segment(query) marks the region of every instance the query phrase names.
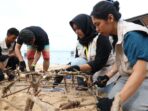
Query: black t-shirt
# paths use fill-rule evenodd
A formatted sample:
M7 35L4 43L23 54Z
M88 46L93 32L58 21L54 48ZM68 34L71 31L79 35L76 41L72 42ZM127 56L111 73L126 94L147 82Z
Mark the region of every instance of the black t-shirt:
M37 49L38 51L42 51L44 48L44 46L49 44L49 41L47 33L40 27L35 26L31 26L29 27L24 28L31 31L32 31L35 37L35 41L34 45ZM23 44L23 40L19 37L18 36L17 43L21 45Z

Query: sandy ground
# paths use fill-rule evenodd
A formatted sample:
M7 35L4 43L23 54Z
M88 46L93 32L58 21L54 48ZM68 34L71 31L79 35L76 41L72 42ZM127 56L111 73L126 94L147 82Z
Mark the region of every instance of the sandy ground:
M50 91L51 87L42 88L40 94L39 93L39 97L42 101L46 101L49 104L56 108L59 108L60 104L64 103L68 103L70 101L76 101L74 100L80 101L80 105L79 107L65 110L61 110L64 111L96 111L95 102L95 97L93 96L92 95L90 91L77 91L76 92L75 87L69 86L68 89L68 91L64 91L66 90L52 92ZM26 96L26 92L28 91L23 91L18 93L8 97L9 98L4 98L7 100L12 103L18 107L22 109L24 109L26 102L27 97ZM17 111L16 109L12 107L8 104L2 101L0 101L0 111ZM11 92L16 91L24 87L26 86L18 86L22 84L26 84L26 82L18 82L17 84L12 87ZM35 104L32 111L41 111L41 110L38 105ZM8 84L8 82L0 85L0 91L1 91L3 87L7 84ZM64 89L64 85L61 85L57 87L60 88ZM40 70L41 68L41 66L38 66L37 70ZM55 69L55 66L52 66L52 68L54 67ZM58 68L60 67L59 65Z

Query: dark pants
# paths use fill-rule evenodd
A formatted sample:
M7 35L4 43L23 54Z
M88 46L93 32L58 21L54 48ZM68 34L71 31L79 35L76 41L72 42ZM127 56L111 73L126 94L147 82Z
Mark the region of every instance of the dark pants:
M87 83L85 82L83 77L77 77L78 86L80 86L87 87Z
M0 70L0 81L4 80L4 75L1 69Z
M15 70L17 65L19 65L19 61L17 57L16 56L12 56L10 57L9 58L9 59L7 63L6 68L10 67L12 70Z

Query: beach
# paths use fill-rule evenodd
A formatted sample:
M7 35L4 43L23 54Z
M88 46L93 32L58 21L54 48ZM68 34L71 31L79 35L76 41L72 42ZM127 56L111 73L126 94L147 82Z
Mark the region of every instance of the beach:
M96 101L94 96L93 95L90 91L76 91L74 86L70 85L69 85L67 85L67 90L65 90L65 88L63 84L62 84L58 86L54 89L48 84L49 86L44 87L40 87L39 90L41 90L38 96L36 97L38 98L51 106L51 110L49 109L48 111L55 111L57 110L52 110L52 108L58 109L58 111L96 111L96 107L95 105ZM28 98L27 90L25 90L18 93L12 95L8 97L4 98L7 102L8 101L13 104L20 109L18 110L11 105L2 100L0 102L0 111L24 111L24 109L26 104L27 96ZM75 108L68 109L62 110L58 107L62 104L64 103L68 103L71 101L79 101L80 103L80 105ZM19 90L27 86L29 84L24 81L19 81L15 83L15 84L11 89L11 93L15 91ZM32 111L42 111L39 106L39 105L35 103L33 107ZM8 82L4 82L6 83L2 83L0 87L1 95L2 97L2 91L3 87L10 83ZM49 68L52 69L63 67L63 65L53 65ZM42 69L42 66L40 65L38 65L37 68L38 71ZM71 82L71 80L68 80L68 83L70 84ZM10 93L9 90L8 93Z

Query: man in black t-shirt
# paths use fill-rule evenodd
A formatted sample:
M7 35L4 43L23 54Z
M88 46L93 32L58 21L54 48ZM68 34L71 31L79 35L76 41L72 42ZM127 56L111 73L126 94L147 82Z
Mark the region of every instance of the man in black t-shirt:
M40 27L34 26L30 26L25 28L21 31L17 40L16 47L15 45L15 50L16 54L19 59L20 63L20 70L23 71L26 69L26 65L24 61L20 50L23 43L25 43L27 46L27 56L29 69L32 71L35 71L35 66L41 55L41 53L42 53L44 61L43 64L43 70L46 71L48 70L50 61L49 48L49 41L47 33Z

